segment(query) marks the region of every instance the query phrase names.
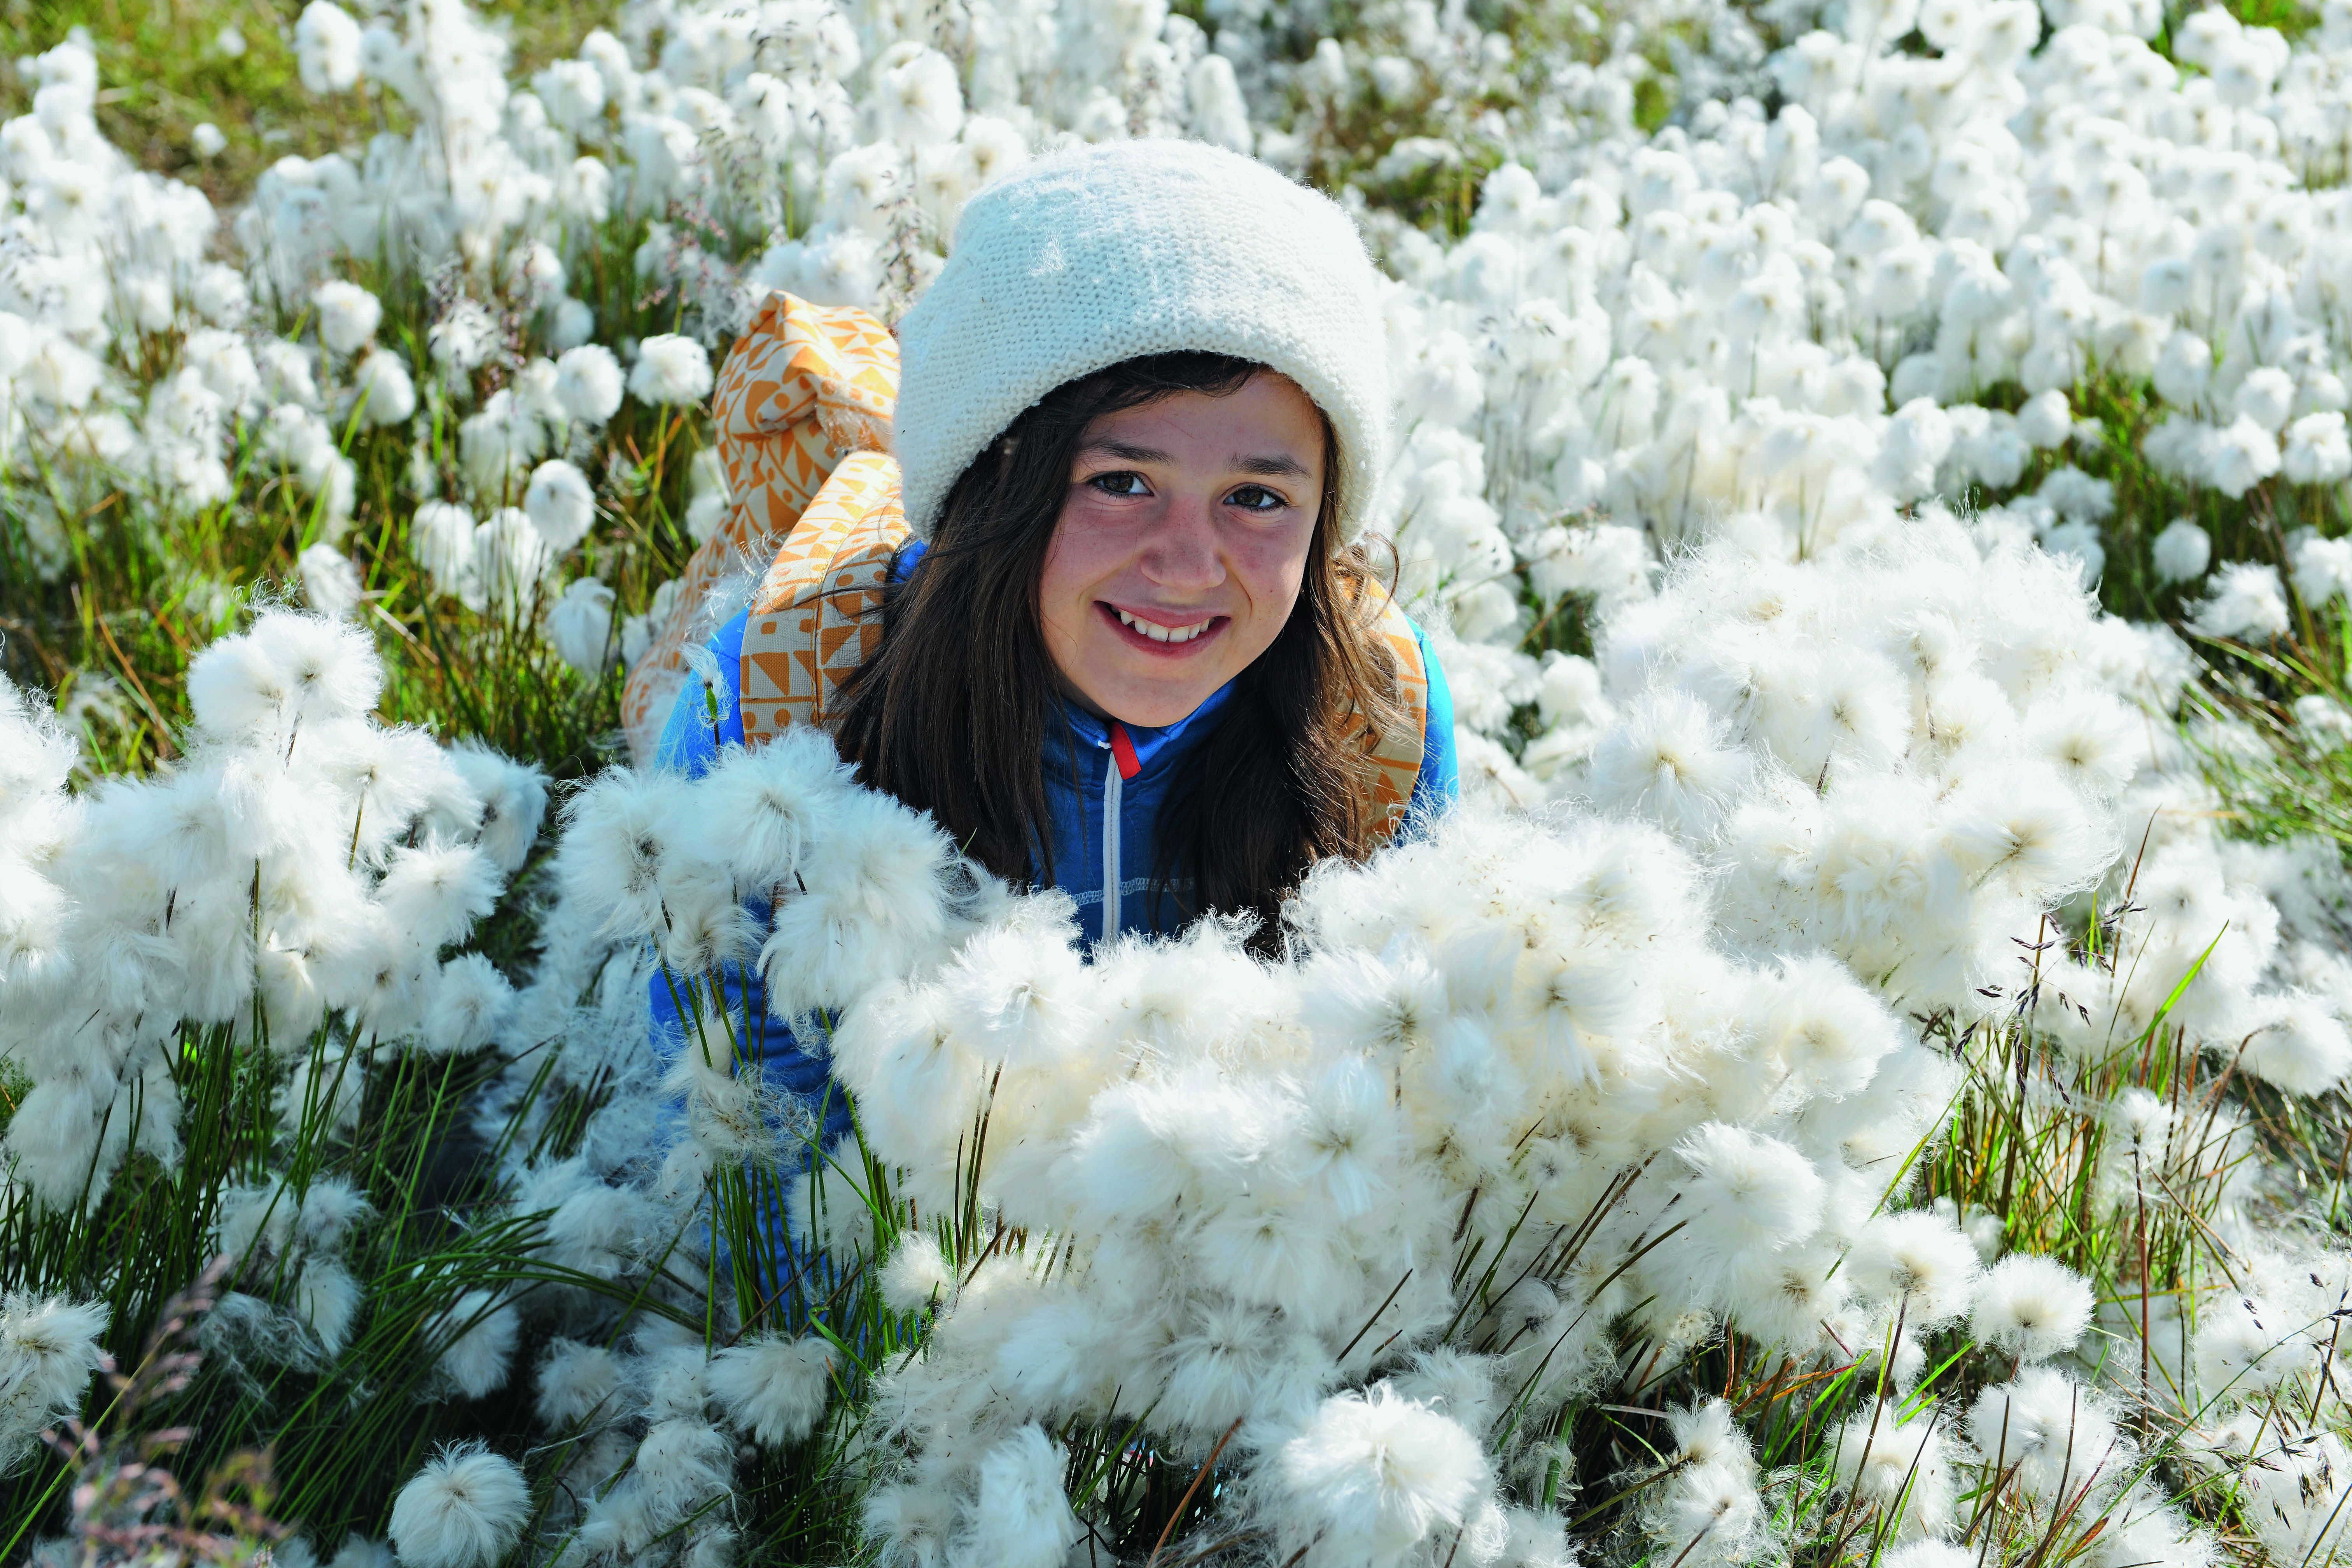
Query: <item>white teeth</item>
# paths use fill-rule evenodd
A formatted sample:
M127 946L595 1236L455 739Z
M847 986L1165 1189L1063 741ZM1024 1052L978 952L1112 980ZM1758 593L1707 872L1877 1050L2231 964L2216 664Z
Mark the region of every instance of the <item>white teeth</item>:
M1181 644L1192 640L1206 630L1211 624L1210 619L1184 627L1170 628L1143 621L1122 609L1113 606L1121 623L1158 642Z

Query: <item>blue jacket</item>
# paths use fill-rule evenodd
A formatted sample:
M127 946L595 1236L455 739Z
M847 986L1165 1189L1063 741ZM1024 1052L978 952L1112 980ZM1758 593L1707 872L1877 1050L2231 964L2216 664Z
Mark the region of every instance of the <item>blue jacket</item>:
M1124 727L1136 766L1123 768L1108 724L1076 709L1064 709L1078 764L1073 776L1071 746L1049 738L1043 760L1043 779L1052 822L1053 882L1076 900L1081 933L1088 949L1103 938L1106 903L1116 897L1118 930L1158 930L1155 914L1173 924L1174 911L1149 892L1161 806L1233 692L1229 682L1184 719L1162 728ZM757 1054L770 1086L797 1097L820 1115L827 1147L850 1128L850 1111L820 1055L802 1051L786 1026L765 1015L762 981L756 969L741 964L726 975L730 1015L752 1029L746 1047ZM656 766L698 777L715 763L720 745L744 743L737 686L748 611L727 622L708 645L722 680L715 731L704 681L690 673L667 721L656 750ZM1410 803L1410 821L1439 810L1458 795L1454 707L1442 668L1423 633L1414 627L1429 684L1423 763ZM679 1016L668 975L656 973L651 984L654 1046L667 1065L682 1047ZM903 581L924 552L920 541L908 543L893 563L893 581ZM770 910L755 902L751 910L763 925Z

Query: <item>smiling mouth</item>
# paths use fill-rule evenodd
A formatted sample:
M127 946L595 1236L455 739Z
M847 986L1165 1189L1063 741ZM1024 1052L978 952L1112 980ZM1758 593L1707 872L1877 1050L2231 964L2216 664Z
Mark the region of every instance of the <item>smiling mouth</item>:
M1207 630L1216 617L1212 616L1192 625L1173 627L1165 626L1139 619L1123 609L1112 606L1122 625L1157 642L1174 644L1189 642Z
M1228 617L1213 614L1192 624L1173 626L1163 626L1143 618L1106 601L1101 605L1127 635L1130 644L1141 643L1151 647L1153 651L1171 651L1188 647L1220 629Z

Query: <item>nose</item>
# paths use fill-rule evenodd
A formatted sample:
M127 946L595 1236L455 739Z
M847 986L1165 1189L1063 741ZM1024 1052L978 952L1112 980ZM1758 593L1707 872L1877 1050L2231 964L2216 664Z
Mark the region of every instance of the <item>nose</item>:
M1225 576L1211 496L1184 493L1174 497L1149 537L1139 563L1144 575L1155 585L1173 593L1198 593L1219 585Z

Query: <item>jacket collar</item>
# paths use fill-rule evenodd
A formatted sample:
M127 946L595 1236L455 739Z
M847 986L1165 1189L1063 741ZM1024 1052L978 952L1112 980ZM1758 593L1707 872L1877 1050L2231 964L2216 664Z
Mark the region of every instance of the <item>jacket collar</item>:
M1192 712L1169 725L1158 727L1124 726L1139 763L1138 775L1152 772L1157 759L1183 751L1188 733L1197 739L1213 726L1214 717L1230 700L1235 683L1230 680L1211 693ZM1066 701L1062 705L1063 718L1082 749L1098 751L1110 747L1109 723Z

